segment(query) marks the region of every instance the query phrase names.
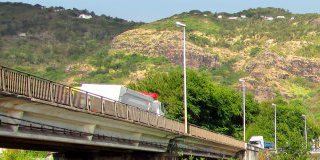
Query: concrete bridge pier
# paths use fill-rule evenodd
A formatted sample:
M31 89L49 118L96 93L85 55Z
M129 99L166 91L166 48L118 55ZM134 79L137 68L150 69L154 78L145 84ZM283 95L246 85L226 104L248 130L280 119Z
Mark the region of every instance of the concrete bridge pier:
M141 152L114 152L107 151L103 152L62 152L54 153L53 156L54 160L143 160L141 159L150 160L178 160L177 156L167 153L161 153Z

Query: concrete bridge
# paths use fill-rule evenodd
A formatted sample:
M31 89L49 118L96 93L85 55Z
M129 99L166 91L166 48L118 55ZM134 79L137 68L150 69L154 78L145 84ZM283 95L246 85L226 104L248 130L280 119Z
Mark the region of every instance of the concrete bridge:
M193 125L188 125L188 133L184 133L184 124L150 112L97 95L35 76L8 68L0 66L0 147L11 148L43 150L57 152L56 157L63 159L74 159L86 157L92 157L89 159L104 159L106 156L109 159L168 159L184 155L188 155L218 159L224 159L232 157L242 157L245 150L245 143L228 136L206 130Z

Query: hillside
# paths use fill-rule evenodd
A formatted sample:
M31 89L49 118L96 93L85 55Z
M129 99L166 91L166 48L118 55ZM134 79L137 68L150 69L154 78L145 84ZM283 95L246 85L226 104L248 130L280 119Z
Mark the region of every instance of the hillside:
M175 26L175 21L181 21L187 23L187 67L204 69L210 73L215 81L238 88L239 87L238 78L245 78L248 90L255 94L257 100L262 101L271 100L278 96L290 99L303 99L310 103L310 109L318 113L319 96L319 69L320 48L318 44L320 40L320 16L316 14L293 14L283 9L269 8L262 8L245 10L235 14L202 12L196 10L179 14L148 24L129 22L118 18L114 18L103 15L99 16L86 10L66 9L59 7L52 7L48 8L38 5L33 6L21 3L0 3L0 53L0 63L12 67L68 84L77 85L84 82L89 83L121 83L126 84L143 78L148 71L155 70L170 70L170 66L180 65L182 61L181 57L182 35L181 29ZM93 17L89 19L79 18L81 14ZM266 17L273 17L272 21Z
M201 12L196 10L179 14L154 22L146 24L127 21L102 15L100 16L86 10L71 9L65 9L61 7L52 7L48 8L38 5L31 5L19 3L0 3L0 64L38 75L59 82L76 86L82 83L106 83L125 84L137 90L155 92L160 94L159 100L163 103L167 112L165 116L178 120L183 120L181 75L182 29L175 26L176 20L186 23L187 39L186 46L188 73L188 110L190 122L215 131L233 136L241 140L242 132L241 98L239 79L243 77L246 81L246 88L249 93L247 97L247 139L252 135L257 134L265 136L266 140L273 141L273 110L270 103L278 104L279 146L288 147L288 143L303 144L303 126L301 114L308 115L308 124L310 133L307 139L318 138L320 130L317 124L320 120L320 71L320 14L293 14L283 9L271 8L261 8L245 10L234 14L222 13ZM292 153L301 148L292 145Z
M112 42L112 50L124 50L134 52L139 52L149 56L165 56L173 63L180 64L181 60L182 33L180 28L175 27L175 21L181 21L187 23L187 51L188 67L194 68L205 67L210 71L215 79L225 84L238 86L238 79L243 77L247 82L247 86L252 93L254 93L259 101L271 100L278 95L289 99L296 98L303 98L307 99L318 94L320 75L319 69L320 49L318 43L320 39L319 15L315 14L293 14L282 9L268 8L261 8L257 9L252 9L233 14L192 11L173 16L153 23L143 25L133 30L129 30L114 38ZM272 16L272 20L268 19Z
M111 39L123 32L141 25L143 23L129 22L122 19L109 17L104 15L100 16L86 10L71 9L65 9L61 7L52 7L48 8L38 5L32 5L20 3L0 3L0 64L26 71L54 80L69 84L77 84L84 81L88 82L99 82L120 83L130 73L146 67L150 63L143 60L147 59L154 61L159 61L159 63L166 63L160 58L153 59L139 54L132 58L121 52L108 52ZM131 64L125 63L129 59ZM106 66L109 70L104 69ZM105 73L109 73L106 77Z
M128 22L122 19L105 16L98 16L86 10L66 9L59 7L46 8L39 5L34 6L20 3L0 3L0 35L0 63L40 75L55 80L70 84L77 84L82 82L109 83L127 83L136 79L140 79L150 70L171 68L169 64L178 65L182 63L181 56L182 36L181 29L175 26L175 21L184 21L187 25L187 51L188 67L206 69L212 74L213 78L221 83L238 87L238 79L244 77L247 81L247 88L256 95L256 99L261 101L270 100L278 95L288 98L309 98L313 95L319 96L316 91L320 80L318 71L320 54L320 48L317 44L320 40L319 34L320 16L316 14L293 14L282 9L268 8L251 9L232 14L224 13L201 12L196 10L180 14L151 23L147 24ZM91 16L90 20L78 17L82 14ZM265 19L272 16L273 20Z
M181 57L182 35L181 29L175 26L175 21L181 21L187 23L187 65L191 68L201 68L210 73L215 81L238 88L239 87L238 78L245 78L247 87L255 95L257 100L262 101L271 100L278 96L290 99L303 99L310 103L310 109L317 112L319 101L319 68L320 48L318 44L320 40L320 16L316 14L293 14L283 9L269 8L262 8L245 10L235 14L202 12L196 10L179 14L148 24L129 22L118 18L114 18L103 15L99 16L86 10L66 9L59 7L52 7L48 8L38 5L33 6L21 3L0 3L0 54L0 63L12 67L39 75L54 80L73 85L81 83L122 83L126 84L143 78L148 71L155 70L170 70L171 66L181 65ZM82 14L92 17L88 19L78 17ZM272 21L266 17L273 17Z

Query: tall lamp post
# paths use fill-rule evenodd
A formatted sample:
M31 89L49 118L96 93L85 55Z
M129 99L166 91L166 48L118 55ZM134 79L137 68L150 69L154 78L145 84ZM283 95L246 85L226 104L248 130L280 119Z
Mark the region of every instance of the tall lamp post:
M277 121L276 116L276 104L272 103L272 106L274 106L274 147L276 153L277 151L277 126L276 119Z
M307 149L307 134L306 121L306 115L304 114L302 114L302 116L304 119L304 133L305 137L306 147Z
M184 83L184 119L185 129L185 133L189 133L187 131L187 98L186 81L186 56L185 52L186 48L186 44L185 37L186 39L185 32L186 24L180 22L176 22L177 27L182 27L183 29L183 67Z
M243 83L242 84L242 104L243 118L243 140L245 143L245 132L246 134L245 129L246 129L245 124L245 83L244 85L245 81L246 80L240 79L239 78L239 82Z

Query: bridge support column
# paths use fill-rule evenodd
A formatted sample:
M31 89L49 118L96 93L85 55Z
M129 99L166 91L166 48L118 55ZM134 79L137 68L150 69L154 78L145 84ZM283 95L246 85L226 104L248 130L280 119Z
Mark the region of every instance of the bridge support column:
M139 160L143 159L150 160L175 160L179 159L175 156L167 153L160 153L140 152L119 152L105 151L103 152L74 152L54 153L53 156L54 160Z
M21 122L20 120L16 120L18 119L22 119L24 112L22 111L9 111L7 114L12 117L17 118L17 119L9 119L8 121L11 123L16 124L20 124ZM11 125L11 130L12 128L13 132L17 132L19 128L19 126L17 125L13 125L12 127Z
M96 125L89 124L87 125L82 126L84 127L84 130L85 132L93 134L95 129ZM87 138L90 142L92 139L92 135L88 135L90 136L87 136Z

